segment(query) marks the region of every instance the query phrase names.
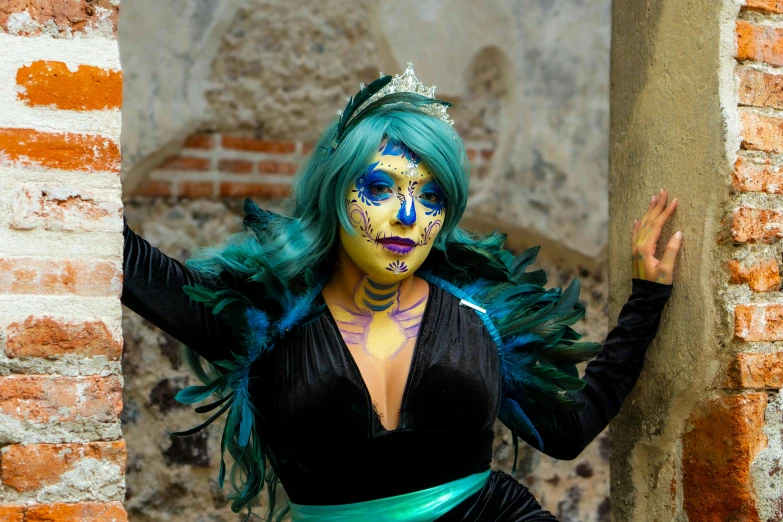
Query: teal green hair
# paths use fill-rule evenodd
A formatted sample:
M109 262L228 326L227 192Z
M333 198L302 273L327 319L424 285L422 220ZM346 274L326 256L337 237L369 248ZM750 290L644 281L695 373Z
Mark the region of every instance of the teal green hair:
M203 249L186 264L206 277L215 277L224 270L263 282L263 274L259 274L258 267L265 266L284 282L299 287L305 274L311 272L328 275L340 224L350 233L356 233L350 223L346 203L346 195L384 139L400 142L418 155L437 180L446 198L445 220L433 248L444 250L449 242L467 240L467 235L458 231L457 225L464 212L467 200L470 168L462 141L452 127L439 119L428 115L409 103L382 103L364 110L361 119L342 140L336 149L331 148L338 121L329 126L311 153L301 164L293 181L292 194L287 206L288 217L280 217L265 223L265 229L261 234L263 241L258 240L259 231L240 233L231 237L220 247Z

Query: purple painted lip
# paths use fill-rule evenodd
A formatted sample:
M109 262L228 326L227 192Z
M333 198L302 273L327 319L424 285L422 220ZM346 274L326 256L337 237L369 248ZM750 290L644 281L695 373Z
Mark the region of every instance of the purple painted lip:
M408 238L394 237L386 237L377 241L382 244L383 247L395 253L402 254L406 254L413 250L416 245L416 242Z

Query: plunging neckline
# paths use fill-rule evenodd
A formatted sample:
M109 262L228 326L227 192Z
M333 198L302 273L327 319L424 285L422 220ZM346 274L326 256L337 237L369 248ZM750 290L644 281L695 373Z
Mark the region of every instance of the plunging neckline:
M372 431L374 436L376 423L380 427L381 433L385 434L397 432L402 430L401 426L406 402L420 351L419 347L422 337L423 327L427 321L431 306L433 286L425 280L428 289L426 299L425 306L416 336L399 408L399 420L396 428L388 429L383 423L380 415L376 409L376 404L373 400L364 377L354 357L343 336L327 302L321 293L318 298L324 303L325 313L331 326L335 331L342 349L359 381L360 386L367 402L373 419Z

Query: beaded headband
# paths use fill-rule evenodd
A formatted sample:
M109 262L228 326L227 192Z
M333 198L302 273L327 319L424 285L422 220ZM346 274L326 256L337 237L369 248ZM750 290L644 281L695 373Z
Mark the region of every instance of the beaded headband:
M353 97L347 98L348 103L345 109L337 111L340 120L331 149L336 149L349 128L356 123L363 111L386 96L393 95L395 101L399 103L411 103L422 112L439 119L451 125L455 122L448 116L447 110L452 104L435 98L435 86L427 87L415 76L412 62L408 62L407 67L403 75L385 76L380 72L380 77L368 86L360 83L360 91ZM417 95L424 98L418 98L414 104L415 96L409 95Z

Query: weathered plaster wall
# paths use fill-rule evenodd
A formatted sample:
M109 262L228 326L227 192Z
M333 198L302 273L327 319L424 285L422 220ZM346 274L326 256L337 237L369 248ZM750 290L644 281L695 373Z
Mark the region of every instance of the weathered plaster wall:
M728 198L731 167L726 150L726 131L719 85L725 80L721 34L722 26L732 15L722 3L709 0L680 0L643 3L627 0L615 0L613 10L610 177L609 257L617 261L630 258L630 229L634 218L642 215L652 194L663 186L681 202L671 224L666 226L662 235L667 239L675 230L683 230L684 242L675 275L675 291L666 309L658 336L647 352L646 364L640 380L613 425L611 483L613 516L616 521L686 520L681 505L683 498L680 436L697 401L708 393L727 340L726 318L717 299L726 277L720 262L724 255L717 243ZM619 262L610 264L610 317L614 317L627 296L631 274L631 264Z
M135 0L124 5L120 13L119 36L121 60L125 70L122 137L123 159L123 187L126 192L130 191L140 182L143 175L177 149L187 136L202 126L208 107L204 96L209 84L210 67L223 35L233 21L237 8L244 0L222 0L218 2L207 0Z
M124 9L120 26L121 55L126 71L123 140L126 193L134 188L145 173L172 153L193 129L242 130L279 139L314 140L359 83L375 77L378 68L392 73L403 70L405 61L413 60L425 81L440 85L439 94L458 103L453 112L464 138L486 140L499 150L486 177L473 183L472 216L489 226L501 221L510 232L539 234L545 242L561 242L586 257L600 256L605 248L608 91L609 2L574 3L563 0L519 3L497 0L476 9L468 2L458 10L450 3L432 0L393 11L389 4L336 0L300 5L295 9L282 0L234 0L217 4L198 0L181 0L160 4L144 0Z
M126 122L123 132L127 192L136 187L138 178L174 151L194 128L233 132L239 130L276 139L314 141L360 83L376 78L379 69L392 74L403 71L405 62L413 60L423 81L440 86L437 94L458 104L452 112L465 139L484 140L498 150L486 177L475 181L471 209L474 218L489 227L499 222L512 233L534 233L547 242L560 242L587 258L602 256L606 245L607 191L609 2L533 1L494 0L480 5L464 0L460 6L441 1L389 3L339 0L298 3L295 9L285 0L234 0L217 4L196 0L180 0L160 5L144 0L123 11L120 38L126 71Z
M502 116L495 162L470 204L475 216L482 216L489 222L500 222L506 230L523 235L538 234L546 241L558 242L581 255L594 258L605 255L607 212L609 51L610 35L610 2L537 1L533 2L509 2L514 26L508 35L501 32L508 43L501 47L509 59L510 91L503 101Z

